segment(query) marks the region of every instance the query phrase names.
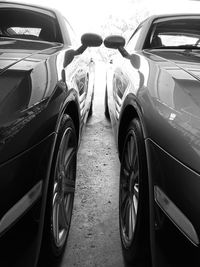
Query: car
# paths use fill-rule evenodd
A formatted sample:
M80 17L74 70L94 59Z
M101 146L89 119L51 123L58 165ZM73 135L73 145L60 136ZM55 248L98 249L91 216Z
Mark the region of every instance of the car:
M132 266L199 266L200 250L200 204L200 103L200 14L173 14L153 15L141 22L126 44L124 37L119 35L110 35L104 39L104 45L109 49L115 49L116 53L106 64L105 116L110 120L118 149L120 164L119 209L119 220L122 249L125 261Z
M95 63L90 57L90 47L99 47L102 43L101 36L91 33L82 34L81 40L78 40L70 24L61 13L53 9L33 5L8 2L0 2L0 148L0 266L36 266L42 262L47 266L61 258L65 248L69 231L72 214L75 189L77 157L77 152L87 119L92 112L92 102L94 85Z

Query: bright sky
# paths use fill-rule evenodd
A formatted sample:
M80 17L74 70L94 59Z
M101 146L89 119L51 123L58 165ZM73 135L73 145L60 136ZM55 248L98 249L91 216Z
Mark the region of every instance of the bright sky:
M101 25L105 24L107 20L110 15L118 19L122 19L126 21L134 20L134 16L135 12L141 15L141 19L145 19L142 16L145 16L145 11L149 11L149 14L168 13L177 12L175 13L186 12L191 12L200 13L200 1L178 0L97 0L41 0L22 0L22 2L32 3L46 6L53 7L61 11L71 23L73 27L79 34L90 31L100 33ZM20 0L12 0L15 1L20 2Z

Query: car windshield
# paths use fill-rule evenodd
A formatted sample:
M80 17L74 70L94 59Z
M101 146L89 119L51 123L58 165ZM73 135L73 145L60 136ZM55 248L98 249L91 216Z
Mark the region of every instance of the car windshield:
M60 40L59 34L57 28L55 15L49 11L47 12L37 12L34 10L29 9L13 8L0 8L0 37L4 37L15 38L35 40L42 41L55 42L59 42Z
M166 18L156 20L153 24L152 31L149 42L150 44L150 48L164 48L171 49L169 48L192 49L200 49L200 17L191 18L191 17L178 17L174 18L170 18L166 19Z

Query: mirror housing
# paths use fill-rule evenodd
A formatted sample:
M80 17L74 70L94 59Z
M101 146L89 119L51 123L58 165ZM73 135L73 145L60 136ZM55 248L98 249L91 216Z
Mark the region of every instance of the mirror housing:
M122 36L116 35L112 35L107 37L106 37L104 41L104 43L105 47L115 49L119 49L120 47L124 47L125 45L125 40Z
M125 40L122 36L116 35L111 35L107 37L106 37L104 41L104 43L105 47L113 49L118 49L119 51L122 55L122 56L127 58L129 57L129 53L125 50L124 45L125 47Z
M102 38L99 35L91 33L85 33L87 34L83 34L81 38L81 42L83 46L90 47L99 47L103 42Z
M99 35L92 33L86 33L82 35L81 40L82 45L75 51L76 54L74 55L79 55L83 53L86 49L88 47L99 47L103 42L103 41L100 35Z

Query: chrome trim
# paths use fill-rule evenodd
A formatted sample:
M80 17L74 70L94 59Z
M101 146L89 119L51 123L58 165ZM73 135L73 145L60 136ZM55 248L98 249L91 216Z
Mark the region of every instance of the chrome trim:
M21 216L25 211L29 209L36 200L41 196L42 190L42 181L39 181L33 188L10 209L5 214L0 221L0 234L4 231Z
M158 186L154 186L154 194L155 200L158 205L169 218L174 224L195 246L199 246L199 239L194 227L187 217L183 214L181 210L174 204Z

